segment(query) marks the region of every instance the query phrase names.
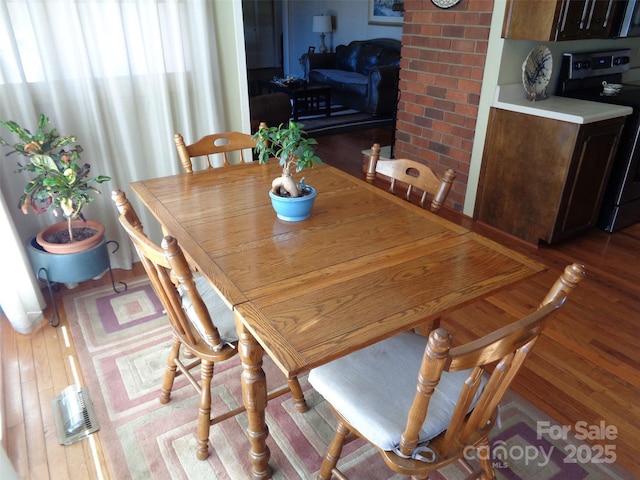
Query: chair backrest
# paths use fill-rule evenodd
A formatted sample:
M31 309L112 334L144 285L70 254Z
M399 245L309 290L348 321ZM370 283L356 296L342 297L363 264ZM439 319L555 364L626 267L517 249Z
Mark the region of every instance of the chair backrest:
M225 132L215 134L207 135L191 145L186 145L181 134L177 132L174 136L174 140L178 154L179 159L186 172L193 173L193 164L192 159L198 157L202 157L206 163L205 169L215 168L213 161L213 155L222 155L223 166L228 166L237 163L246 163L254 158L245 159L245 150L255 148L255 142L251 135L239 132Z
M138 216L122 190L113 190L112 199L120 212L119 221L131 240L158 296L166 311L175 333L186 347L196 354L210 355L213 350L223 350L230 347L221 342L219 333L212 320L208 310L197 289L191 269L176 239L166 235L159 246L150 241L144 232ZM198 325L194 324L193 318L190 320L182 307L183 296L187 296L198 318ZM181 296L179 289L184 292Z
M451 372L471 369L457 402L453 415L446 432L429 444L430 448L437 450L441 459L456 455L464 446L473 444L489 432L494 425L498 405L551 316L563 305L567 296L584 276L585 270L581 264L568 265L549 292L536 312L518 321L497 330L479 339L451 349L451 337L447 331L441 328L434 330L430 335L421 366L416 393L401 440L400 449L403 454L411 454L417 445L419 431L425 419L429 401L443 371ZM488 380L479 394L482 379L487 374ZM477 401L472 412L468 414L476 396Z
M378 173L390 178L390 186L389 191L395 195L397 188L396 182L401 182L407 185L406 200L410 201L414 189L419 189L422 193L420 202L421 208L426 208L427 195L431 196L430 210L434 213L438 213L450 191L456 173L451 169L447 169L442 179L437 176L430 167L417 161L406 159L386 159L380 160L380 145L376 143L372 146L366 176L366 181L373 184Z

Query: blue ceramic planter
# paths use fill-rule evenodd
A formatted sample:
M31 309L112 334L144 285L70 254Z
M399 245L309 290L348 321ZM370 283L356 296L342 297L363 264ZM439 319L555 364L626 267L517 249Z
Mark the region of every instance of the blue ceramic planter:
M26 245L28 255L37 278L60 283L74 283L88 280L101 274L110 268L109 254L104 237L99 244L83 252L67 254L58 254L46 252L36 241L35 237L31 237Z
M60 321L60 317L51 282L58 283L73 284L99 276L108 270L110 275L111 283L114 292L119 293L128 289L125 282L119 282L122 286L119 290L115 285L107 245L111 243L116 245L114 252L119 248L116 241L106 241L103 237L97 245L84 251L60 254L47 252L37 243L35 235L26 242L26 249L36 277L39 281L46 281L53 310L50 320L50 325L57 327Z
M312 192L307 195L293 198L289 197L281 197L269 191L269 195L271 199L272 205L279 219L292 222L301 221L308 218L313 207L317 193L314 187L307 185L304 187Z

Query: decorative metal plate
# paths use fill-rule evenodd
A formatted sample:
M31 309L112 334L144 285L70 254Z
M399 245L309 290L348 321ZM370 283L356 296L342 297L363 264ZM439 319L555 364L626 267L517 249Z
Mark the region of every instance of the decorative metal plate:
M460 0L432 0L432 3L438 7L441 8L445 9L450 8L456 5L462 1Z
M523 85L527 94L527 98L532 101L544 99L548 97L547 89L552 73L552 55L549 49L543 45L538 45L532 49L522 65L522 75Z

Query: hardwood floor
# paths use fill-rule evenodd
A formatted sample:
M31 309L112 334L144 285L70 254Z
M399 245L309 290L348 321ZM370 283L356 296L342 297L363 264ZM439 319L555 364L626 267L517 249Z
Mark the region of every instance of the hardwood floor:
M364 178L363 171L363 157L361 153L364 150L370 149L374 143L379 143L382 145L390 145L392 141L393 131L389 126L385 128L378 128L322 137L317 138L318 142L317 154L323 161L346 172L359 178Z
M637 457L637 440L640 436L640 249L640 223L612 235L596 230L552 247L533 249L498 236L454 212L444 210L440 215L458 222L537 259L547 266L548 270L508 290L457 311L442 319L442 326L450 330L457 344L477 337L534 309L565 266L575 261L586 264L589 278L582 282L541 338L515 384L514 389L557 420L560 425L570 426L575 431L577 422L600 427L602 422L617 429L616 439L592 439L593 444L613 445L617 463L640 479L640 462ZM74 353L72 344L66 347L62 328L67 322L63 315L60 328L52 328L46 322L29 336L16 334L3 316L0 322L0 344L2 356L1 383L5 402L6 424L5 448L21 478L56 479L112 478L101 456L99 431L94 449L87 440L65 448L58 444L50 406L51 399L74 380L68 357ZM361 177L362 159L361 150L369 148L373 142L390 143L391 129L378 129L320 138L318 153L323 161ZM116 271L116 278L125 280L144 273L137 263L133 271ZM105 283L107 279L84 282L77 288L86 289ZM68 293L63 286L57 301L62 309L61 298ZM94 465L94 456L102 470L100 474Z
M111 282L106 274L102 279L83 282L75 289L69 290L61 284L56 300L61 316L60 324L56 329L50 326L48 320L53 309L49 305L45 312L46 320L29 335L22 335L15 332L0 310L0 347L2 366L0 370L0 391L3 395L4 405L3 445L19 477L23 479L99 479L115 479L109 472L103 457L99 433L66 447L59 444L50 401L67 386L76 382L76 374L83 385L81 366L76 359L73 340L70 336L62 300L66 294L94 288ZM140 263L136 263L131 271L119 270L113 272L118 282L146 274ZM42 293L49 299L46 290ZM5 478L0 470L0 478Z

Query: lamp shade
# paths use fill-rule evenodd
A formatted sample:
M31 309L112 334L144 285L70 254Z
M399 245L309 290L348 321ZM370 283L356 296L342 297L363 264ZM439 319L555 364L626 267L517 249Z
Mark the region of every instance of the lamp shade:
M332 27L331 16L317 15L313 17L313 26L312 31L316 33L326 33L332 31Z

